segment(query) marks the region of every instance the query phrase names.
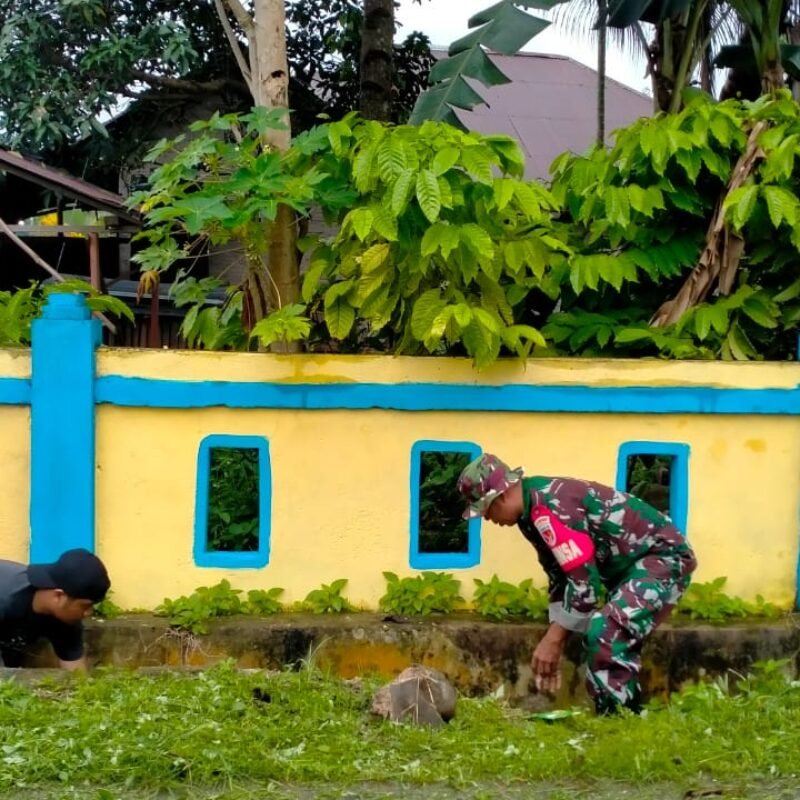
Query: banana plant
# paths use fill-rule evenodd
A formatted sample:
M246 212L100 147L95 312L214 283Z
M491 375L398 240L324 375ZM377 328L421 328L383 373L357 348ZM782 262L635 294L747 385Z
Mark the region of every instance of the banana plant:
M800 79L800 46L782 42L782 29L790 4L783 0L765 0L761 3L750 0L728 0L745 27L750 40L750 46L743 44L723 48L716 60L716 66L723 67L756 70L760 77L763 94L770 94L784 86L784 74L788 73L794 79Z
M473 31L450 45L447 57L439 60L431 70L430 79L432 86L419 96L409 121L412 124L420 124L426 120L442 121L466 130L453 109L469 110L486 101L466 80L472 79L487 87L509 83L510 79L498 68L487 54L487 49L505 55L513 55L551 24L548 20L531 15L522 9L532 8L549 10L565 0L501 0L494 5L469 18L468 25Z

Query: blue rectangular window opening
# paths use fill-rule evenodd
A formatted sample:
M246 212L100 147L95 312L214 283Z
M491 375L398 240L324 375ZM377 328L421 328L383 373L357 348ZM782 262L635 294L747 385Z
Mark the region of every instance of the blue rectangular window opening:
M412 446L410 487L411 499L410 538L410 566L415 569L460 569L472 567L480 563L480 519L462 520L463 504L457 495L456 482L459 471L482 452L479 446L470 442L422 440ZM421 481L431 479L431 486L437 481L428 475L430 460L439 455L446 456L442 461L446 468L441 474L436 492L436 503L431 504L431 498L423 498ZM432 507L437 516L437 524L443 527L440 543L430 546L429 533L421 523L422 514L430 514ZM446 458L450 454L464 458ZM465 529L465 536L459 533ZM447 479L442 484L441 477Z
M679 443L644 441L624 442L619 449L617 464L616 488L621 491L631 491L633 487L628 487L628 459L635 456L665 456L671 459L669 478L669 515L677 528L687 536L688 502L688 464L690 452L690 445Z
M193 555L196 566L219 568L261 568L269 562L271 516L271 472L268 439L259 436L215 435L206 436L201 442L198 453L197 480ZM247 469L249 481L253 483L252 490L257 492L257 498L252 498L250 484L242 479L241 475L232 476L232 490L245 491L244 500L252 504L251 509L257 509L257 522L251 519L245 522L230 518L230 513L211 508L212 499L210 486L214 458L225 451L229 454L232 449L244 451L238 467ZM249 541L246 549L234 549L230 543L221 542L216 548L210 545L210 515L213 511L216 517L223 513L227 514L224 519L232 523L230 530Z

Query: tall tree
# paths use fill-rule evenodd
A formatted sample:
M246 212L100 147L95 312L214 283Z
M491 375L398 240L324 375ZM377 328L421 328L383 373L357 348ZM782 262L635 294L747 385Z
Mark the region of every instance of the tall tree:
M395 0L364 0L364 9L360 58L360 111L365 118L383 121L390 121L392 117L393 57L393 39L395 27Z
M165 134L157 129L164 120L179 123L199 106L216 103L221 112L244 111L253 103L213 0L82 0L78 3L59 0L5 0L0 25L0 144L43 156L85 175L90 164L93 179L115 181L114 168L143 154L152 142ZM363 13L362 0L286 0L287 48L290 76L289 94L293 131L305 130L318 123L321 112L335 118L359 107L359 66ZM404 121L426 81L432 61L427 37L413 32L394 48L392 114L395 121ZM236 18L231 15L232 35L245 59L248 41Z
M286 47L286 21L284 0L254 0L252 13L238 0L214 0L216 10L244 80L250 90L255 106L270 109L285 109L284 125L266 127L262 136L263 147L286 152L292 139L288 110L289 71ZM297 227L294 211L284 204L279 204L274 219L267 224L268 256L265 263L262 253L255 250L246 251L248 265L245 293L245 321L252 325L271 312L296 302L300 295L297 244ZM233 15L246 39L247 48L242 47L228 16L229 11Z
M607 25L607 0L598 0L598 56L597 79L598 86L597 91L597 134L596 138L598 146L603 146L605 141L606 125L606 95L608 30Z

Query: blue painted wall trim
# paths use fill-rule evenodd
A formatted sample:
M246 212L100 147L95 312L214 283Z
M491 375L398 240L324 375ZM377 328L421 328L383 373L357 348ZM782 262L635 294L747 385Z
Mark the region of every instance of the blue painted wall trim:
M93 393L95 377L95 349L101 337L100 321L93 320L82 295L56 293L49 296L41 317L33 322L32 339L31 437L30 560L34 562L52 561L67 549L78 547L94 550L95 528L95 410Z
M97 379L96 402L121 406L165 408L204 408L216 406L235 408L352 409L380 408L413 411L431 410L594 413L800 415L800 389L730 389L710 387L613 387L520 385L482 386L467 384L402 383L398 384L295 384L246 382L176 381L110 376Z
M411 458L410 496L411 501L410 534L410 566L415 569L423 570L440 569L460 569L472 567L480 563L481 552L480 517L468 521L468 550L464 553L429 553L420 551L420 477L422 453L432 451L459 452L467 454L471 460L481 455L481 447L471 442L461 442L430 440L421 440L412 445Z
M271 521L271 469L268 439L258 436L223 435L218 434L205 437L200 444L198 456L193 554L195 564L200 567L221 568L261 568L269 562ZM242 448L257 449L259 454L259 522L258 547L256 551L236 552L212 551L208 549L207 530L209 495L210 452L212 448Z
M30 379L18 378L0 378L0 405L29 405L31 401L31 393L32 383Z
M673 457L673 461L670 477L670 515L674 523L684 534L688 534L687 527L689 495L689 466L690 446L682 443L645 441L630 441L622 444L619 449L617 464L616 489L627 492L627 460L632 455L664 455Z

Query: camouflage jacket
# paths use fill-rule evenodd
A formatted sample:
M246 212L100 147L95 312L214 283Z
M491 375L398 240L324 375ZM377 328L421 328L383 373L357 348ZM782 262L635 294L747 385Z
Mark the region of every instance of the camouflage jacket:
M691 557L691 551L683 535L672 523L670 518L636 497L600 484L576 479L535 476L523 479L524 510L518 524L524 536L535 548L549 582L550 620L572 630L585 631L592 613L598 608L604 592L618 586L640 558L650 554L671 557Z

